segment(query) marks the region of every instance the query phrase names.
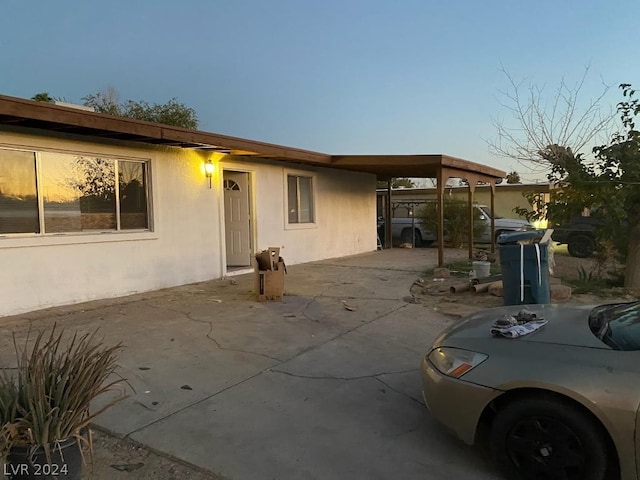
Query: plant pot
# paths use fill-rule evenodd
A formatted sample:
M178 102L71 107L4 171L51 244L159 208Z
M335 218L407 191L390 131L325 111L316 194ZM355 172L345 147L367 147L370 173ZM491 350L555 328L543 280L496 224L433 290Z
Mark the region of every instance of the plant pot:
M7 463L3 465L3 472L6 477L11 480L81 480L83 459L76 437L72 437L51 447L51 463L47 462L44 447L38 447L30 457L30 447L12 447L7 457Z

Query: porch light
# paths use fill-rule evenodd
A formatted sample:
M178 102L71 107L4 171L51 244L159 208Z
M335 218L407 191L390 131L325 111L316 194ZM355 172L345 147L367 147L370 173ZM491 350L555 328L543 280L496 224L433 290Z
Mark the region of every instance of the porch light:
M207 160L204 165L205 175L208 178L209 182L209 187L211 190L212 186L212 177L214 170L214 165L212 161L211 160Z

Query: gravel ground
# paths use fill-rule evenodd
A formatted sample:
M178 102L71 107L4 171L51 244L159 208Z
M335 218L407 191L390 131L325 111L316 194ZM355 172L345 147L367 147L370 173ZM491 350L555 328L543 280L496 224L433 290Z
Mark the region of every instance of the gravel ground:
M89 480L187 480L207 480L211 479L220 480L224 478L152 451L145 447L129 440L123 440L101 431L93 430L94 454L93 464L86 467L83 478Z
M405 297L407 301L423 304L426 308L430 308L455 319L462 317L480 310L504 305L502 297L495 296L488 293L474 293L470 291L459 292L454 294L450 293L450 287L466 283L470 279L464 272L454 273L450 279L438 280L429 275L418 279L411 289L411 296ZM595 272L599 269L595 258L582 259L569 256L566 250L566 246L555 247L554 252L549 261L553 266L553 275L550 279L551 283L560 283L564 285L568 285L579 278L582 268L586 273ZM613 289L602 291L600 295L572 293L571 297L565 300L558 300L552 299L552 303L565 303L596 304L617 301L631 301L637 298L627 294L621 289Z

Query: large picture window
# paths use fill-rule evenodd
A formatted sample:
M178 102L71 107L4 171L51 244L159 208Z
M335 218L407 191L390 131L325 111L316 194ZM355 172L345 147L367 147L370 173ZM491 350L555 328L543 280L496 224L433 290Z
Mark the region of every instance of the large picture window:
M293 175L289 174L287 177L288 213L288 223L292 224L307 223L314 223L313 177Z
M147 162L53 152L29 152L0 149L0 234L41 233L66 233L100 231L142 230L149 229Z

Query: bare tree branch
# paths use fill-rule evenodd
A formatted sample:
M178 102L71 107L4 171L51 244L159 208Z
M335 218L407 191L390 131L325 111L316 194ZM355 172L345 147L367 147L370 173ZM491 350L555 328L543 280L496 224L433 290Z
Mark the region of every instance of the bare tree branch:
M500 67L509 84L508 89L499 91L498 103L508 113L506 118L494 117L492 121L497 133L496 138L487 141L490 153L500 157L513 159L533 172L547 171L551 165L540 153L552 144L568 148L575 154L585 154L584 150L602 136L610 136L612 124L616 116L615 108L603 106L603 100L611 86L604 84L601 93L582 107L579 101L590 67L586 67L582 76L575 86L570 86L563 78L547 103L544 86L540 87L530 83L525 86L525 80L517 81L505 68Z

